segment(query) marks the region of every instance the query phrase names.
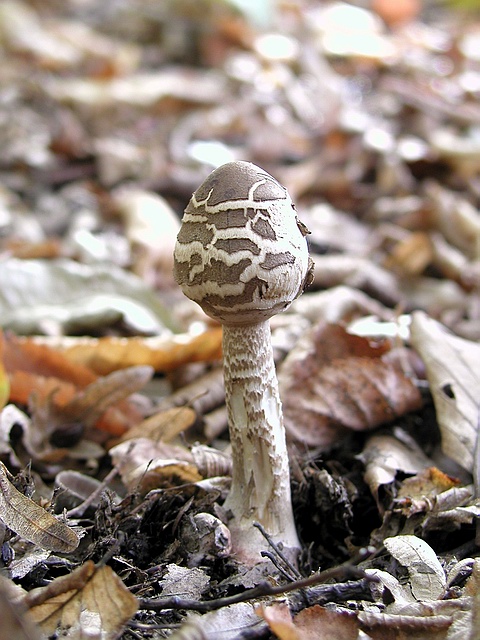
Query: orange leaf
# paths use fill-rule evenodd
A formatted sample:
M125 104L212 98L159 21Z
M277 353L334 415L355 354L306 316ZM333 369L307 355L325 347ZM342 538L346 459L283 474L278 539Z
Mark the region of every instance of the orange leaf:
M221 356L222 332L221 327L214 327L197 336L185 335L176 335L168 338L160 337L134 337L130 338L114 337L93 338L83 337L79 338L71 337L60 339L53 342L46 338L24 338L20 339L22 345L33 344L38 347L40 339L45 346L47 342L61 353L63 358L76 366L87 367L100 375L105 375L119 369L140 365L150 365L157 371L167 372L191 362L210 361L220 360Z
M301 640L300 635L296 629L292 619L288 605L285 603L276 603L268 606L262 606L256 609L256 613L266 621L271 631L281 640Z
M3 339L5 365L10 381L10 401L27 406L34 393L41 401L49 397L53 408L60 409L72 402L79 392L95 382L98 378L97 374L84 365L70 362L65 356L46 345L36 344L33 339L23 339L10 334ZM135 407L127 400L123 400L108 408L99 418L96 423L97 428L116 436L122 435L126 430L143 418Z
M255 611L266 621L269 627L280 640L329 640L333 638L337 640L356 640L358 636L358 622L355 613L346 610L342 611L329 610L319 605L315 605L302 610L292 621L288 606L282 603L276 603L272 605L261 607Z
M63 406L72 400L78 390L75 385L53 377L47 377L25 371L17 370L10 373L10 401L22 405L28 405L30 398L34 392L38 397L45 398L53 394L53 402L55 406Z
M97 377L95 373L84 365L73 364L64 355L45 345L35 343L34 339L20 338L10 333L4 336L4 362L7 372L12 373L18 370L40 375L44 377L53 377L71 383L77 387L83 388L94 381Z

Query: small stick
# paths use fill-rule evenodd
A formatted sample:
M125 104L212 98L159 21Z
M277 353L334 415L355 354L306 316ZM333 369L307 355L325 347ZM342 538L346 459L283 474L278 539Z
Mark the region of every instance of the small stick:
M275 553L283 562L286 566L291 572L291 575L287 578L290 580L300 579L301 575L298 570L286 556L283 552L278 544L274 542L272 538L267 532L263 526L258 522L254 522L253 525L259 530ZM267 554L267 552L262 552L262 556ZM280 569L277 563L273 563ZM267 557L268 557L272 560L269 553ZM284 571L281 572L286 575Z
M168 609L174 609L193 610L204 613L224 607L262 597L279 595L302 589L327 582L327 581L341 577L345 580L366 580L370 582L377 582L378 578L367 574L362 570L349 563L320 572L285 585L274 586L267 581L263 581L253 588L240 593L207 601L201 601L185 599L175 596L165 598L139 599L139 608L158 611ZM360 555L352 561L359 561L365 558Z

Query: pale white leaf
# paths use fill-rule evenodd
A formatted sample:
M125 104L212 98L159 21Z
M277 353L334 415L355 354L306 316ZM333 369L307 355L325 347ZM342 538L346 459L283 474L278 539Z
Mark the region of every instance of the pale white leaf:
M446 576L434 550L423 540L413 535L402 535L384 539L384 544L389 553L408 571L412 593L417 600L429 601L439 598L443 595L446 585Z
M394 602L388 605L387 609L389 613L393 613L397 608L402 607L411 602L416 602L408 586L401 584L397 578L388 572L378 569L367 569L366 572L369 576L373 576L379 582L372 582L371 588L377 599L383 603L384 597L384 590L387 589L393 598Z
M470 472L473 468L479 410L480 368L480 345L453 335L442 325L421 312L415 312L412 319L411 330L411 343L421 356L425 364L427 376L435 404L437 419L442 434L442 448L444 453Z
M11 258L2 263L0 271L0 325L20 333L37 333L47 326L63 327L65 332L108 325L122 320L137 331L159 334L166 331L165 326L171 324L170 313L159 301L153 290L147 287L142 280L133 274L111 264L88 265L65 259L51 260L22 260Z

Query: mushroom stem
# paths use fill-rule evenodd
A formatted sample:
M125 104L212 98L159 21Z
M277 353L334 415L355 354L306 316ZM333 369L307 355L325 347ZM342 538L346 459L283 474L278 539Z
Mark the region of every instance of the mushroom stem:
M294 523L291 500L289 467L282 411L274 363L269 321L264 321L251 325L241 326L223 325L224 373L225 387L233 461L232 487L224 506L233 513L233 520L229 521L234 550L238 558L249 565L261 561L260 552L266 549L266 542L260 532L252 526L252 521L258 521L269 533L274 541L283 543L284 549L294 561L298 555L300 545Z

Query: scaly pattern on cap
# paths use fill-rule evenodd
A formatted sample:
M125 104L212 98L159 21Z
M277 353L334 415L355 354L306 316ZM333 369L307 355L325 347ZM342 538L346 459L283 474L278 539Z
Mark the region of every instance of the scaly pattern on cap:
M251 163L238 161L225 164L211 173L193 195L185 211L174 254L174 277L187 297L200 304L208 315L226 324L239 325L262 321L287 308L302 291L311 275L305 234L309 231L298 221L294 206L286 189L268 173Z

